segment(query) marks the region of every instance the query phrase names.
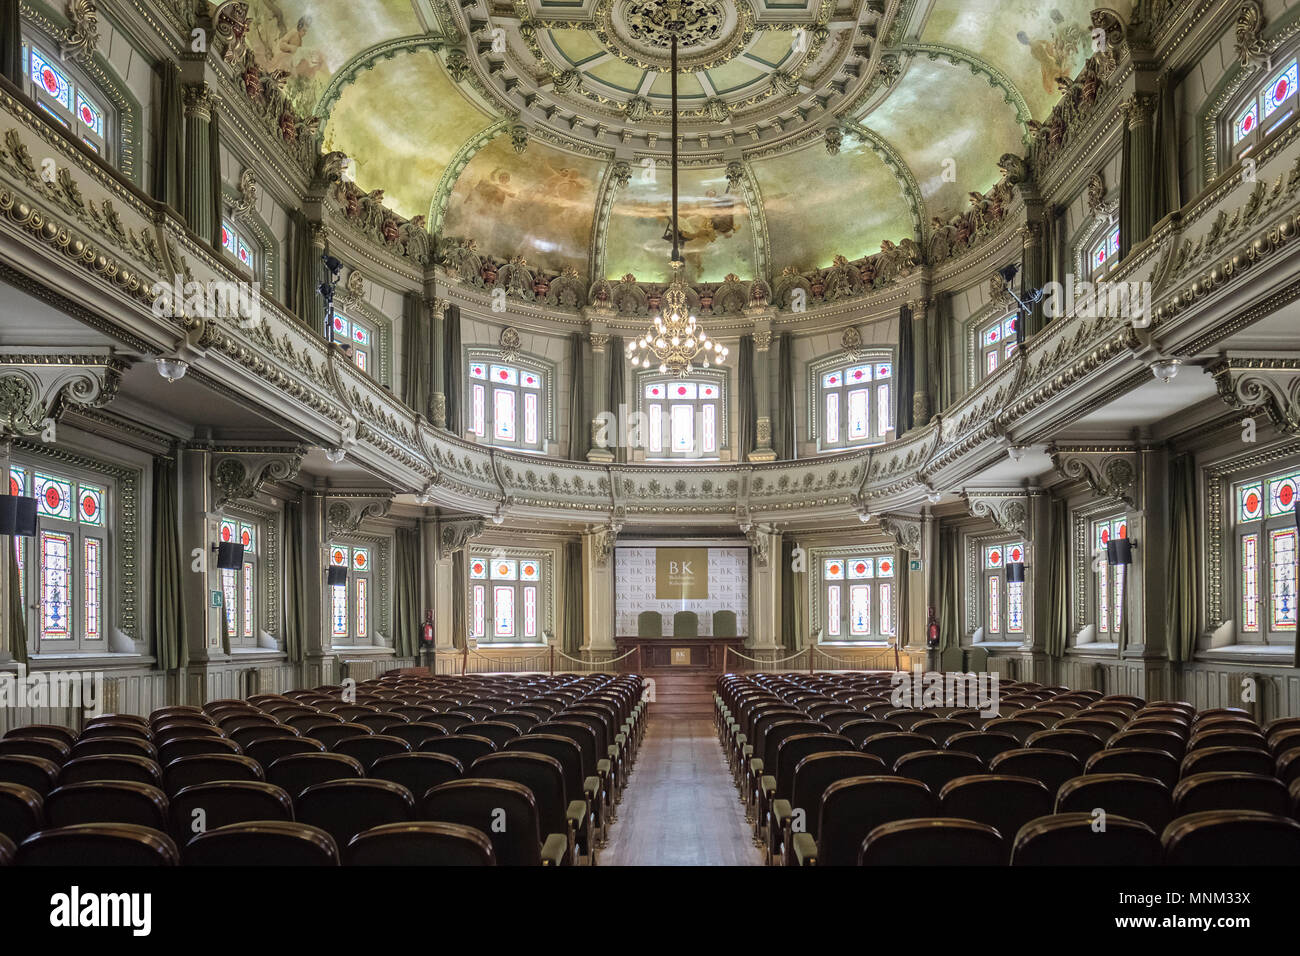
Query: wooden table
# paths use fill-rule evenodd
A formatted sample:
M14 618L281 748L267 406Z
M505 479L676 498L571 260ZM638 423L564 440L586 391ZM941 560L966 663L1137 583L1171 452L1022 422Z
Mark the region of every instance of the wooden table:
M621 636L615 638L617 651L620 656L639 647L641 652L640 670L647 671L663 668L678 670L692 670L718 674L723 673L727 646L737 651L743 648L746 637L647 637ZM674 663L673 649L687 650L689 663Z

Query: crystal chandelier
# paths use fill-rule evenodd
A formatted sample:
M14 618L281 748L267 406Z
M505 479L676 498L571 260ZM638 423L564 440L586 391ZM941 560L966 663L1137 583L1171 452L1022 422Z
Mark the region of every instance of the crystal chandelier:
M672 214L669 234L672 244L671 261L672 281L663 294L660 311L645 334L627 345L626 356L633 366L649 368L656 365L660 373L683 377L695 371L697 359L701 368L708 368L711 364L722 365L730 350L713 341L697 324L696 317L690 313L683 274L684 264L680 252L680 233L678 227L677 33L674 29L671 50L672 141Z

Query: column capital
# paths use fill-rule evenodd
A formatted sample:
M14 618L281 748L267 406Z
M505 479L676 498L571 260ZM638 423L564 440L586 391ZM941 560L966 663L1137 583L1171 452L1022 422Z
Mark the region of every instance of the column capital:
M762 330L757 330L752 333L755 350L759 352L765 352L769 351L772 342L773 334L769 328Z
M220 99L210 86L204 83L185 85L182 91L184 110L184 115L188 118L192 117L207 121L211 120L211 112Z
M603 353L607 348L610 337L609 333L601 332L590 332L588 336L591 347L593 351Z
M1129 129L1133 130L1151 124L1155 106L1155 97L1152 93L1135 92L1121 102L1120 108L1126 119Z

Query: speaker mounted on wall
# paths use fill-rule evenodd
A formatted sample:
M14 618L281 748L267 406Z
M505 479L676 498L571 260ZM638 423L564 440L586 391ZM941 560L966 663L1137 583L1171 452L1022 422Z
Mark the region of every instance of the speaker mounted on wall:
M348 571L347 566L330 565L327 571L327 585L332 587L337 586L346 586Z
M218 570L237 570L242 569L244 557L244 545L234 542L220 542L217 547L218 556L217 561Z
M30 537L36 535L37 525L37 499L33 497L9 495L0 495L0 535Z

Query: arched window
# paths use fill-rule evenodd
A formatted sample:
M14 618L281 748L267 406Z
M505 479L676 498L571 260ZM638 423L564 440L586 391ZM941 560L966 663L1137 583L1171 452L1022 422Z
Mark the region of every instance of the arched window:
M1295 640L1297 621L1297 578L1296 574L1297 530L1295 519L1296 496L1300 483L1300 471L1293 468L1235 485L1236 591L1240 618L1237 630L1243 643L1290 644Z
M112 146L116 116L105 99L94 87L47 46L24 37L22 51L25 68L25 91L32 97L43 112L93 150L111 162L116 159Z
M552 434L551 421L551 368L539 361L521 356L510 362L501 359L495 352L471 350L468 357L466 381L467 400L465 420L467 431L478 440L486 444L532 452L545 452Z
M827 641L858 640L885 640L894 633L895 563L891 554L856 554L844 552L821 557L822 590L824 623L823 639Z
M30 634L37 640L32 649L39 653L107 652L113 606L110 573L112 565L110 547L112 486L100 475L74 473L60 468L22 465L10 467L10 494L37 498L37 532L34 538L15 537L15 555L18 566L18 588Z
M1011 359L1018 345L1016 330L1017 318L1015 314L996 318L982 326L979 331L978 347L980 351L978 369L981 378L988 376Z
M843 451L855 447L883 443L893 432L893 355L886 350L849 360L842 353L812 362L809 367L809 420L810 430L821 452Z
M469 592L468 596L470 637L489 643L536 643L543 639L546 618L545 589L548 563L544 557L498 550L492 551L471 551L468 557Z
M1006 568L1010 564L1024 565L1026 561L1024 544L1018 540L982 546L982 575L983 581L981 603L984 641L1017 641L1023 639L1025 626L1024 582L1011 580Z
M1255 151L1260 143L1296 115L1300 99L1300 87L1297 60L1293 54L1251 87L1249 95L1239 105L1236 111L1230 114L1229 138L1232 159L1235 161Z

